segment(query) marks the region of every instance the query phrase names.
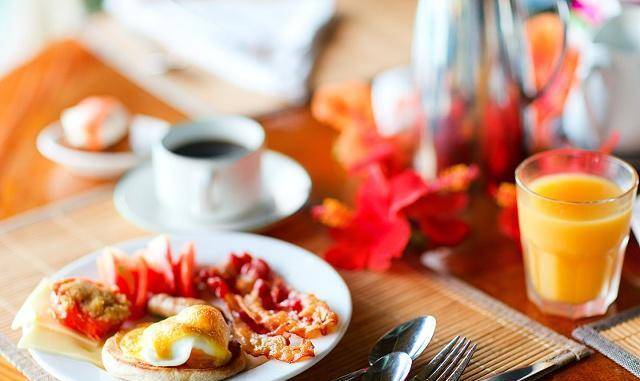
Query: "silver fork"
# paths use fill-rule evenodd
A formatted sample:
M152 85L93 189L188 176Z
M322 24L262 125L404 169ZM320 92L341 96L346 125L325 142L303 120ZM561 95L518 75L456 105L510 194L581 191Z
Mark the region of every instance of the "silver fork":
M411 381L457 381L460 377L470 361L476 348L476 344L465 337L456 336L439 352L435 356L427 365L413 377Z

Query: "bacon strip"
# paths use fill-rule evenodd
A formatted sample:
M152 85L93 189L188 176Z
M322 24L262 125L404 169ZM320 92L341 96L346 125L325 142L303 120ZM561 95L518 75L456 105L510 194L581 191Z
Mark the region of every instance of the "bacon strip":
M301 301L302 309L299 313L292 311L288 312L284 311L268 310L264 308L259 297L254 293L242 297L235 295L236 304L256 322L264 326L273 333L281 334L286 333L294 334L303 338L313 338L328 334L336 328L338 322L338 318L335 312L330 309L327 304L311 294L295 293L295 297Z
M291 334L280 334L274 335L257 333L253 330L239 318L234 318L234 325L233 329L235 336L241 344L244 351L254 356L264 356L285 362L292 363L315 356L314 346L310 339L302 339L301 343L293 346L290 341Z
M280 277L272 271L267 263L260 259L254 259L248 252L239 255L231 254L227 263L219 267L209 267L201 269L198 274L198 281L201 290L207 290L224 301L232 316L234 335L241 344L244 351L254 356L263 356L291 363L314 356L314 346L310 339L328 334L336 328L339 320L337 314L331 310L327 304L311 294L300 293L288 287ZM299 343L292 344L293 339L299 339Z

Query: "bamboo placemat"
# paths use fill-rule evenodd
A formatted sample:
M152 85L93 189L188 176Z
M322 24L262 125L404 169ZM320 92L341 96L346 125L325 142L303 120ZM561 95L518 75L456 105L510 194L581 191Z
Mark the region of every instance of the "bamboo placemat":
M419 315L430 314L436 317L438 325L434 339L425 353L417 362L418 367L433 356L437 350L455 335L464 335L478 343L478 349L464 375L463 380L477 380L496 373L544 360L550 360L561 366L589 355L589 349L546 328L460 281L410 269L408 263L400 263L387 273L357 272L342 272L352 294L354 311L350 328L340 344L318 365L296 378L296 380L325 380L364 365L370 348L382 333L401 322ZM0 224L0 301L0 333L15 343L19 333L10 331L9 327L13 317L25 298L43 276L50 274L76 258L103 246L146 234L121 218L113 207L111 188L107 188L33 211ZM25 359L22 355L6 345L0 347L14 364ZM38 372L27 365L27 371Z
M576 338L591 346L623 367L633 373L636 377L640 377L640 307L636 307L605 319L578 328L571 334Z

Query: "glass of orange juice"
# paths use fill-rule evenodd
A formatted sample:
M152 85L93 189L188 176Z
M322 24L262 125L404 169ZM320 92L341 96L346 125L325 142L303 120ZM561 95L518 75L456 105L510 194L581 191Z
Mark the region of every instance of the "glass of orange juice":
M617 297L625 248L628 242L632 209L638 184L638 175L630 165L617 158L598 152L570 149L561 149L542 152L527 159L516 169L517 201L528 296L543 312L573 318L586 317L605 313L608 307Z

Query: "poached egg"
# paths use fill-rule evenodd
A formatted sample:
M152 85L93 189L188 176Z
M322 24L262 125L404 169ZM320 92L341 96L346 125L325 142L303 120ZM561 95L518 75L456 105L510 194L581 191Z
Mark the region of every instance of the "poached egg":
M229 350L230 329L222 314L217 308L206 305L197 305L186 308L176 315L156 323L140 326L126 333L122 338L119 344L122 351L125 355L154 366L165 367L176 367L184 364L191 359L196 359L200 362L206 361L215 366L222 366L229 362L232 356Z

